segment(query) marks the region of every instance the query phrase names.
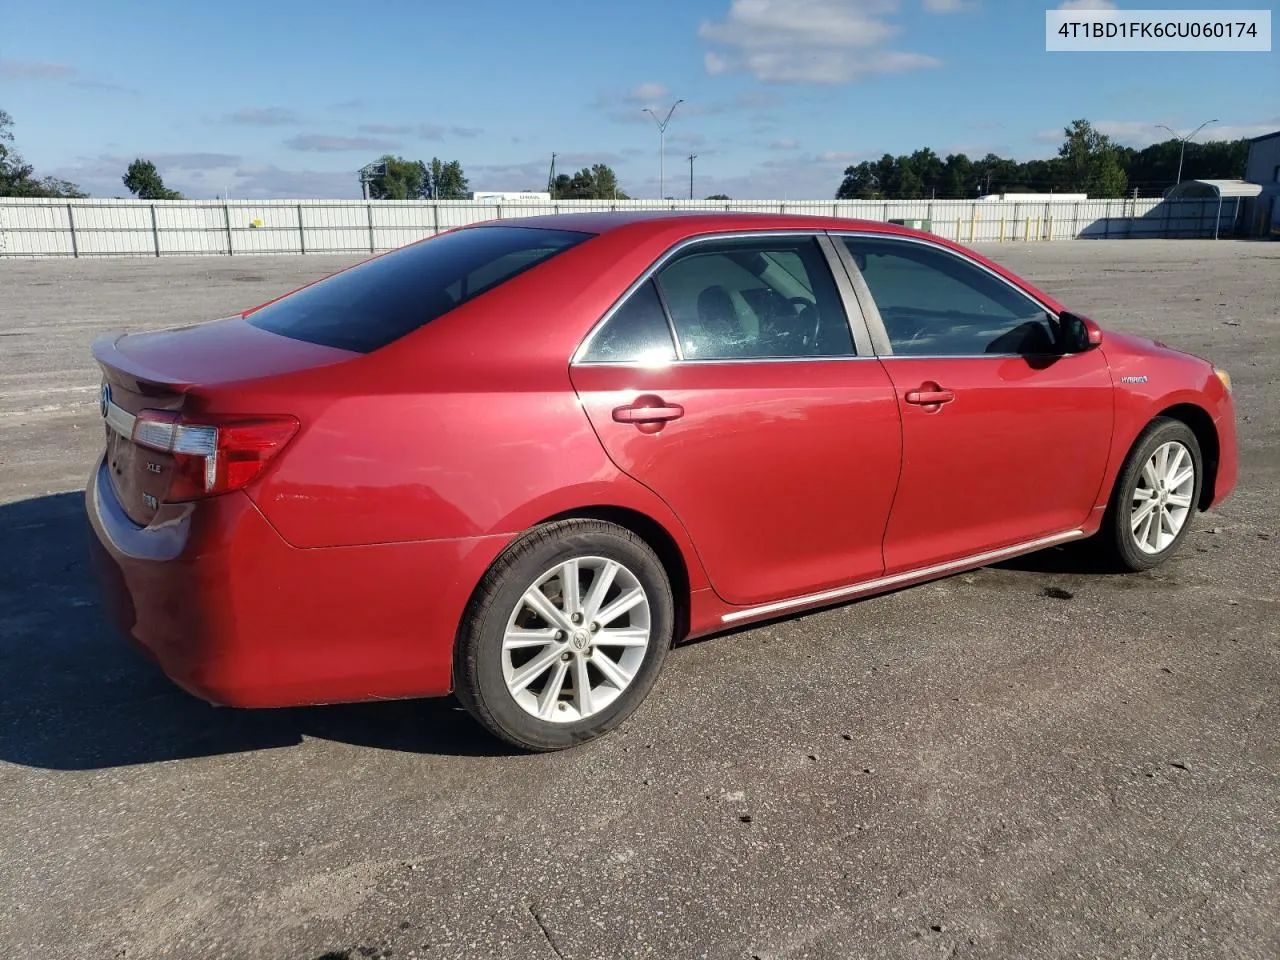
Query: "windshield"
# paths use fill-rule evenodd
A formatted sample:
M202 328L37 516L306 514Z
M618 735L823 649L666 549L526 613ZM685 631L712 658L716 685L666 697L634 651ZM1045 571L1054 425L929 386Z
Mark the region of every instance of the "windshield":
M289 295L249 315L248 323L261 329L295 339L363 353L371 352L417 329L467 301L593 236L587 233L520 227L493 226L458 230L384 255Z

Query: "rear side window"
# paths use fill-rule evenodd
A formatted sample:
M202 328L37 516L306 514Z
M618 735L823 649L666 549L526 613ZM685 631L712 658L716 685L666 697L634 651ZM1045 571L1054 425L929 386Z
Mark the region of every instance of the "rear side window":
M652 281L648 280L634 292L592 339L583 358L584 362L659 362L676 360L676 352L665 312Z
M336 275L290 295L248 316L249 324L291 338L363 353L372 352L419 328L474 297L594 236L586 233L521 227L494 226L464 229L398 250Z

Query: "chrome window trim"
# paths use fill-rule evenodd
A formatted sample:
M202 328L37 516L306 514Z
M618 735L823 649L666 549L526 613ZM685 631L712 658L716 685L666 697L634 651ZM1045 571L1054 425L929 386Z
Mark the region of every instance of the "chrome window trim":
M888 589L914 580L925 579L971 567L976 567L1081 538L1086 534L1079 528L954 560L880 577L854 584L732 611L721 616L721 622L727 624L777 614L800 607L851 598L864 593Z
M734 364L753 363L795 363L869 361L884 359L874 356L836 355L827 356L771 357L745 358L701 358L654 362L637 360L621 361L614 360L584 361L575 365L594 367L613 367L652 370L662 370L678 366Z
M838 294L842 301L847 323L851 332L855 356L862 358L874 358L877 352L872 337L872 332L863 307L837 249L838 244L824 232L818 239L818 244L823 253L836 284Z
M663 364L638 361L595 361L583 359L593 340L627 300L647 281L651 279L672 259L693 245L727 240L766 239L773 237L808 238L815 240L823 253L834 282L840 292L839 275L832 267L826 251L822 249L823 230L793 228L773 230L749 230L704 234L686 238L674 244L665 251L636 278L593 326L570 358L570 366L622 366L651 369L687 363L723 363L792 362L799 360L823 360L876 359L875 355L838 355L823 357L791 357L729 358L686 360L660 285L655 283L673 338L677 359ZM859 347L847 304L842 302L855 350Z
M895 354L875 300L846 244L834 240L845 237L914 244L951 256L987 274L1043 311L1056 326L1061 321L1059 312L1024 290L994 270L964 254L927 239L865 230L828 230L829 234L856 290L864 292L871 306L866 312L869 324L874 320L873 339L882 345L884 352L879 354L880 359L996 359L1025 358L1033 355L1016 353L947 355ZM1070 353L1036 355L1064 357L1078 355Z

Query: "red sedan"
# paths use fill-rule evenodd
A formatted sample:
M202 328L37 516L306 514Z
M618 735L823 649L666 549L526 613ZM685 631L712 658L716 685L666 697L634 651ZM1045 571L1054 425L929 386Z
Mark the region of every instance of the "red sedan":
M939 238L879 223L786 216L664 213L571 215L500 221L462 228L375 258L229 320L96 342L107 448L86 489L100 571L118 623L183 688L216 704L257 707L455 694L491 732L525 749L557 749L600 735L625 719L649 692L672 641L892 589L1087 537L1121 569L1149 569L1177 551L1194 514L1223 500L1237 481L1236 433L1229 377L1206 361L1141 338L1109 333L988 260Z

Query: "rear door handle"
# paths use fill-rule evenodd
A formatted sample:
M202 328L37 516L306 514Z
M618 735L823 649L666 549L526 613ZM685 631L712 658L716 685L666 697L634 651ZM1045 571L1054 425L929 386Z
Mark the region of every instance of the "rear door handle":
M943 388L935 382L926 382L916 389L906 393L904 398L905 402L915 405L937 408L943 404L954 401L955 395L953 391Z
M658 396L652 395L644 395L627 405L617 407L611 412L614 422L634 424L643 432L651 433L661 430L667 422L677 420L684 416L685 411L682 405L668 403Z

